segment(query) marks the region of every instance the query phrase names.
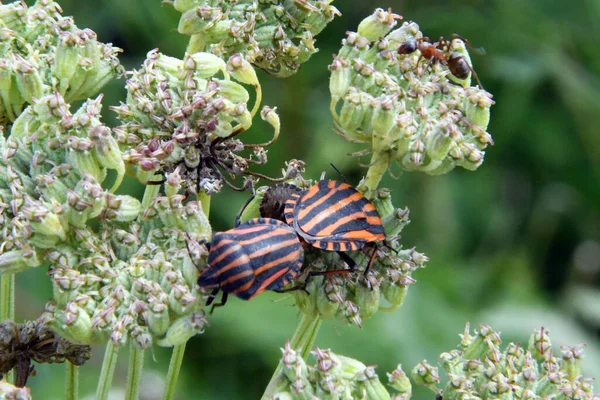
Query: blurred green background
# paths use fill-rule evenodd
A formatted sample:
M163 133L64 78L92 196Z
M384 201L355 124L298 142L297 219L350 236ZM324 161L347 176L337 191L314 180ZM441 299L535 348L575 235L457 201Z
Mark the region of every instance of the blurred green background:
M331 132L327 67L347 30L353 30L376 6L388 8L419 24L423 32L431 38L460 34L488 54L471 56L484 87L495 95L490 128L496 146L489 147L484 164L475 172L456 170L445 176L433 177L418 173L403 173L398 181L387 177L382 185L392 188L396 206L410 208L412 222L403 232L403 244L427 254L431 260L426 269L418 271L404 306L393 313L380 313L364 323L363 329L325 321L315 344L377 366L381 379L400 362L407 371L424 358L434 363L440 353L454 348L467 320L474 326L485 322L501 332L504 340L525 342L534 329L543 326L550 330L556 352L559 345L587 343L584 373L600 379L600 127L600 54L598 50L600 2L593 0L568 1L534 0L381 0L377 2L339 0L334 3L342 13L316 40L320 51L293 77L281 81L260 72L265 104L278 107L283 133L269 151L269 166L262 171L277 175L287 159L296 158L307 161L307 176L314 179L324 170L333 175L329 162L340 168L351 183L357 183L365 170L345 154L359 149ZM300 318L290 298L265 293L249 303L234 299L210 318L211 327L188 344L179 389L178 399L256 399L262 394L281 354L279 350L291 336ZM188 39L175 31L179 15L172 7L148 0L61 0L65 15L74 15L77 26L92 28L103 42L112 42L125 50L121 59L127 69L138 68L148 50L158 47L165 54L182 57ZM37 318L50 294L50 286L43 268L18 275L17 319ZM146 359L143 399L159 399L171 352L157 347ZM30 383L35 399L61 399L63 395L64 367L43 365ZM216 230L229 228L246 195L225 190L212 201L211 220ZM93 360L82 369L81 391L83 396L94 393L104 348L95 346ZM124 81L115 81L105 88L105 121L114 126L114 117L107 107L125 99ZM124 397L118 391L125 383L127 359L123 351L115 377L115 400ZM259 142L272 132L259 122L245 136L248 142ZM433 399L433 393L417 389L414 399ZM135 192L141 189L129 180L125 191Z

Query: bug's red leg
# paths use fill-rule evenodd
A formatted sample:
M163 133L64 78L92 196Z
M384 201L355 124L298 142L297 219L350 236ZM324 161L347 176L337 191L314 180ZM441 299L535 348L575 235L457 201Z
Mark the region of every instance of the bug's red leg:
M376 244L374 247L373 245L373 250L368 263L366 267L363 275L366 277L368 273L372 263L374 260L378 250Z

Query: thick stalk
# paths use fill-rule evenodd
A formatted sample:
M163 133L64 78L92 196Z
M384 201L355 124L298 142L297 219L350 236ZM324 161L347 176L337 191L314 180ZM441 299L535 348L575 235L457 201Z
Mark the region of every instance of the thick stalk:
M175 392L177 381L181 367L186 347L186 343L174 346L167 376L164 396L163 397L164 400L171 400L175 398Z
M145 350L137 347L132 344L130 346L129 363L127 381L125 395L125 400L139 400L139 392L142 374L143 371L144 355Z
M304 314L290 342L290 347L299 352L304 360L308 356L313 346L322 321L319 317L318 314L311 316ZM285 379L282 375L283 364L280 362L269 383L263 395L263 398L276 394L276 389L280 386L281 381Z
M0 321L9 320L14 320L15 310L15 273L4 273L0 275ZM14 382L15 380L14 370L11 370L6 377L9 382Z
M390 153L380 153L374 152L366 176L360 183L357 188L360 191L368 198L372 199L375 192L380 182L388 167L390 159Z
M103 362L95 398L97 400L107 400L111 386L118 357L119 348L114 346L113 342L110 339L107 343Z
M197 196L198 201L201 203L202 209L206 217L208 218L210 210L210 205L211 197L203 191L201 191Z
M79 396L79 366L74 365L67 361L66 366L66 383L65 400L78 400Z
M15 284L15 273L3 273L0 277L0 320L14 320L14 312L15 292L14 288Z

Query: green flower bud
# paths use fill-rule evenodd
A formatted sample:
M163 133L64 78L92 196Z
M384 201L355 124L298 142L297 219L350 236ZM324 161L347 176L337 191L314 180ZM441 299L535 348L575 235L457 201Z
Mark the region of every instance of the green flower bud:
M29 63L20 56L16 56L15 63L15 78L19 92L23 98L29 103L33 103L34 99L40 99L45 92L45 88L39 71L39 67Z
M151 332L156 335L161 336L165 334L168 330L170 325L169 310L167 306L163 304L157 303L151 307L151 308L148 312L148 326Z
M397 23L396 21L403 18L399 15L387 12L378 7L372 15L362 20L358 27L357 31L358 35L362 36L370 41L374 41L381 37L385 36Z
M115 181L110 191L114 193L121 183L125 173L125 165L117 141L109 134L107 135L102 135L99 139L95 141L94 152L95 159L98 161L99 165L105 168L114 169L118 172Z
M183 316L172 323L168 330L164 339L157 341L157 345L165 347L169 347L185 343L194 335L203 333L207 322L202 311L202 313L192 313L189 315Z
M16 273L21 271L27 268L28 266L23 259L21 251L17 250L12 250L0 254L0 275L6 273Z
M432 366L425 361L421 361L412 371L411 376L414 382L419 385L429 387L433 387L440 382L440 378L438 374L438 368Z
M59 93L64 96L71 80L77 71L81 49L77 44L77 42L71 35L67 35L59 40L56 48L55 59L52 70L53 74L59 81Z
M91 320L88 314L74 302L69 302L64 310L55 313L55 319L51 321L52 329L56 331L59 335L70 341L83 344L91 344L93 338L91 328Z
M121 222L129 222L135 220L139 215L142 209L141 202L137 199L133 197L126 195L119 195L112 198L112 200L107 199L107 207L111 207L115 206L116 208L114 211L114 220Z
M106 175L106 171L99 165L98 161L93 153L85 151L73 150L69 151L67 156L70 163L74 166L76 170L80 171L82 174L85 173L92 175L95 180L99 182L103 181Z
M562 346L561 350L563 354L561 366L561 371L565 373L568 380L573 382L580 378L581 374L581 367L582 351L583 345L578 345L574 346Z
M380 307L379 309L383 311L394 311L402 305L407 293L408 287L403 285L397 284L393 282L388 281L384 281L382 284L381 290L384 297L391 305L390 307Z
M243 86L238 83L232 81L222 80L219 83L219 89L220 93L233 103L247 103L249 100L249 94L247 90Z
M198 8L190 8L182 12L178 27L178 32L185 35L193 35L202 32L205 28L207 24L202 17Z
M434 129L428 136L428 140L426 146L427 155L433 160L439 161L444 160L447 156L453 142L452 138L450 137L450 133L446 130L438 127L438 129Z
M552 356L552 345L549 336L548 337L549 332L547 329L541 328L540 330L536 330L532 336L530 337L527 349L531 354L533 358L539 361L543 362L547 360Z
M369 318L377 312L379 308L379 303L380 293L379 286L375 286L371 288L367 286L362 284L358 284L355 291L355 299L354 301L359 308L359 311L361 319L365 319Z
M42 249L49 249L53 248L62 240L59 236L55 235L47 235L34 233L28 240L31 245L37 248Z
M220 71L228 78L228 73L226 70L226 64L221 58L209 53L195 53L191 55L187 54L184 59L184 69L189 70L193 70L197 76L206 79L211 78Z
M53 212L49 212L44 215L38 220L31 221L31 225L34 232L44 235L51 236L58 236L62 240L66 240L66 233L62 225L59 216Z
M235 54L230 57L227 63L227 70L233 78L242 83L255 86L260 85L255 70L249 62L240 54Z
M173 6L177 11L184 12L193 8L197 6L199 1L195 0L174 0L173 2Z
M409 379L402 369L402 366L399 364L395 370L391 373L387 374L389 382L389 386L390 386L402 394L406 394L410 396L412 392L412 387Z
M329 68L331 72L329 87L332 99L332 103L335 104L341 99L345 97L352 80L351 72L346 61L341 57L338 56Z

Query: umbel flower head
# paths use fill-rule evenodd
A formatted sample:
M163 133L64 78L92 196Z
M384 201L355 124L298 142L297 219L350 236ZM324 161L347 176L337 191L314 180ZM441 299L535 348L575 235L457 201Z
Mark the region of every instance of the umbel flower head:
M182 13L178 29L181 34L191 35L189 52L207 51L225 59L237 53L244 55L248 61L274 75L281 77L290 76L317 51L314 39L336 15L340 15L338 10L330 4L334 0L231 0L215 1L193 0L172 0L173 7Z
M185 241L210 237L210 225L198 201L183 202L185 195L177 194L179 181L175 176L167 176L165 196L154 197L152 204L140 215L133 213L137 218L128 224L112 219L106 222L100 234L85 229L77 230L77 246L59 246L47 252L55 298L47 304L43 319L63 336L81 343L96 343L109 339L119 346L130 341L142 349L152 345L171 346L186 342L191 336L203 332L206 322L201 304L202 294L197 291L197 269L191 259ZM201 247L199 257L206 258L205 249Z
M275 128L274 138L268 143L246 145L235 137L249 128L260 101L258 94L253 112L248 110L249 93L241 84L231 80L232 76L241 83L254 85L260 94L260 87L253 68L238 55L233 55L227 63L213 54L199 53L188 55L182 60L164 55L155 50L149 52L141 69L130 72L130 78L127 82L127 102L111 109L117 112L122 125L114 129L124 154L123 158L130 171L143 183L160 180L153 175L169 173L177 169L183 180L186 193L218 193L224 183L237 190L245 188L235 186L226 176L254 175L263 176L248 170L250 164L264 164L267 159L264 147L270 145L279 135L279 119L274 109L265 107L260 116ZM253 153L247 159L238 154L246 149L251 149Z
M7 126L14 121L28 104L33 104L34 100L56 91L68 102L85 99L98 93L106 83L120 73L122 68L116 56L121 49L97 41L96 33L89 29L78 29L71 17L62 17L60 5L51 0L39 0L30 8L22 0L0 6L0 125Z
M600 395L594 393L592 379L583 377L580 364L583 354L583 345L567 346L561 347L561 355L555 355L547 330L543 328L534 332L526 346L522 346L518 343L509 343L504 350L500 349L501 340L499 334L486 325L481 325L479 330L472 334L467 323L458 348L440 355L440 361L449 378L442 391L437 387L441 380L436 368L423 361L412 370L413 382L427 387L439 393L444 400L463 399L561 399L599 400Z
M126 220L132 217L124 216L121 206L140 210L140 202L129 196L113 196L101 187L109 169L117 170L117 177L113 189L118 186L124 173L124 166L119 148L109 128L100 122L100 97L86 102L73 114L58 92L41 97L20 114L12 126L9 137L0 136L0 223L3 244L0 248L0 267L1 271L16 270L29 266L38 266L42 264L45 250L62 243L68 243L75 234L74 228L84 229L87 221L100 215L106 206L108 197L118 200L118 205L113 201L111 206L116 214L115 219Z
M348 269L347 263L335 252L325 251L309 246L305 249L303 272L292 285L302 286L305 279L309 279L304 290L298 290L293 292L297 304L302 312L309 315L317 315L322 319L336 319L344 323L361 326L362 321L372 316L378 311L392 311L401 306L407 293L408 287L417 281L412 277L413 272L424 267L429 258L413 248L404 250L399 240L402 229L410 222L408 209L400 209L393 206L390 191L386 189L380 189L375 192L372 201L382 220L387 239L385 244L376 244L366 247L359 251L347 252L348 256L358 265L354 273L344 273L309 277L310 273ZM241 217L241 221L258 217L265 207L280 210L282 202L273 198L289 192L309 188L313 183L299 177L283 185L270 188L262 187L257 190L254 197L246 207ZM368 275L362 272L370 265ZM376 255L371 259L374 251Z
M25 387L29 376L36 374L34 368L31 364L32 361L39 363L62 363L67 360L74 365L83 365L91 356L91 346L74 344L65 339L58 336L52 331L38 321L27 321L17 325L11 320L0 321L0 378L14 368L16 372L15 385L19 387Z
M476 169L483 161L485 149L493 140L486 131L490 115L491 95L481 88L471 86L472 68L465 41L461 38L430 44L425 42L417 24L413 22L405 22L399 28L392 30L401 16L379 9L359 24L358 32L349 32L331 66L330 90L332 98L331 109L337 126L336 131L349 141L367 144L367 148L355 155L372 153L371 170L364 183L371 192L392 160L402 169L409 171L417 170L432 174L444 174L458 166L471 170ZM452 56L462 63L467 76L462 79L452 73L450 60ZM424 49L429 44L429 53L421 53L420 44ZM433 48L437 52L430 57Z
M270 386L263 398L271 400L286 399L367 399L390 400L392 397L381 382L375 371L375 366L367 366L356 360L336 354L329 350L324 350L317 348L310 353L316 360L314 365L308 365L299 352L294 350L287 341L285 346L282 350L281 374ZM398 400L409 399L411 394L411 383L399 365L392 373L388 373L388 384L398 392L393 399Z

